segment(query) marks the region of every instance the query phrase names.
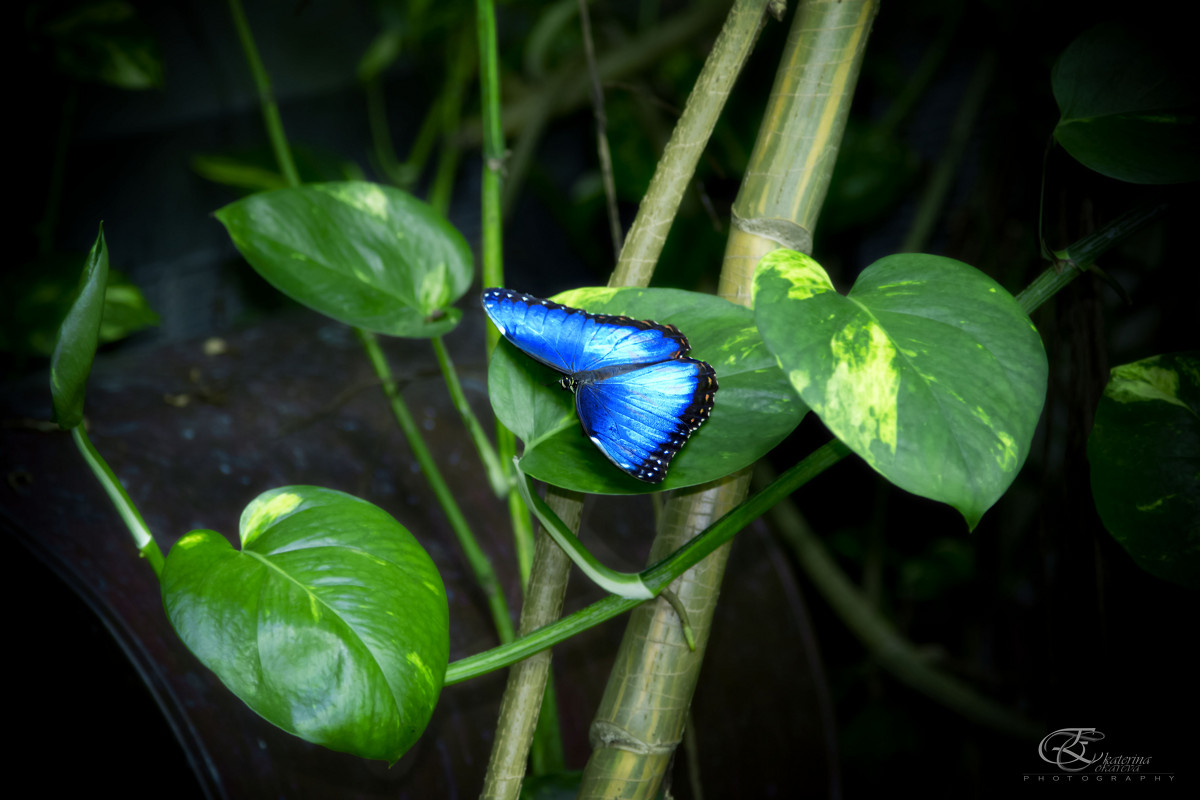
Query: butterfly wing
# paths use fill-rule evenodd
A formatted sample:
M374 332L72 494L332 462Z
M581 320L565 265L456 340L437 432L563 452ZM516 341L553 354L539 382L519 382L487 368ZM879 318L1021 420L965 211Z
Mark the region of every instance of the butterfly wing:
M689 346L686 338L676 327L620 316L598 315L506 289L486 289L483 293L483 307L497 328L507 339L532 358L568 375L630 365L651 363L679 357L687 353Z
M586 435L616 466L636 478L653 484L663 481L670 462L691 435L709 417L718 385L711 365L685 356L690 346L685 336L674 326L620 316L598 315L506 289L485 289L482 299L485 311L503 335L527 355L569 376L564 385L576 393L576 409Z
M631 370L593 373L580 380L576 388L576 409L586 435L616 466L636 478L651 483L659 483L664 479L670 462L694 431L707 419L713 407L717 381L712 367L703 361L679 357Z

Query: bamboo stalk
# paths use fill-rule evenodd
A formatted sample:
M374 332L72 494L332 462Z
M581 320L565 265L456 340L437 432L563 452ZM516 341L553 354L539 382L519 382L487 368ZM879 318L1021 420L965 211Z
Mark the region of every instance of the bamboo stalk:
M733 209L734 217L718 292L734 302L749 306L755 265L763 254L782 246L811 251L812 231L829 183L871 24L878 7L877 0L810 0L797 10L747 172ZM672 586L687 611L697 639L694 653L683 647L680 621L665 602L657 601L632 614L602 704L592 728L593 754L585 770L579 798L652 798L657 796L672 756L680 740L702 661L728 553L726 544ZM658 538L671 550L701 530L707 514L720 514L742 502L749 488L748 468L713 484L677 494L667 504Z

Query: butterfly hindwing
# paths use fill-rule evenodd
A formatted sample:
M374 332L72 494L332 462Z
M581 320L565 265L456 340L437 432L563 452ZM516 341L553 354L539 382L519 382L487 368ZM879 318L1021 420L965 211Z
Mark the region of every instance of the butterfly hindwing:
M662 362L597 380L579 378L576 390L576 408L585 434L618 467L642 481L657 483L664 479L668 465L690 436L709 417L717 384L713 370L707 363L689 358L682 358Z
M709 417L717 384L714 370L707 363L686 357L688 340L676 327L622 316L598 315L506 289L486 289L483 294L483 307L501 333L524 353L566 375L562 384L576 393L576 409L586 436L619 468L638 479L652 483L662 482L670 462L694 431Z

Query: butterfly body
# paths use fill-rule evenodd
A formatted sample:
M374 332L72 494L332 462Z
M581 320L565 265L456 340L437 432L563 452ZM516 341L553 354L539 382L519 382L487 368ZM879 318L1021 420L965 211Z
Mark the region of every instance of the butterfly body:
M486 289L483 294L483 307L503 336L529 356L564 374L559 386L574 393L577 413L586 436L620 469L644 482L659 483L665 478L668 465L693 432L709 417L718 385L711 365L688 357L689 341L675 326L621 316L599 315L505 289Z

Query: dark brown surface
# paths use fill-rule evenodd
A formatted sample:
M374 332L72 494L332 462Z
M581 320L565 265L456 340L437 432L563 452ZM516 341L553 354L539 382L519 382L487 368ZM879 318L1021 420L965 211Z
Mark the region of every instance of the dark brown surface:
M251 713L184 649L165 619L156 581L66 434L34 424L49 417L49 383L43 374L6 388L0 400L3 526L65 582L64 586L22 552L11 563L25 565L8 586L23 622L24 652L45 661L17 723L52 735L65 725L99 752L76 777L90 788L122 786L136 797L136 775L179 797L198 784L209 797L368 798L475 797L481 785L504 679L498 674L447 689L420 743L393 768L317 748L278 730ZM451 659L495 645L486 610L439 508L431 498L349 329L298 311L231 337L224 355L206 356L200 343L101 354L89 384L87 414L91 439L122 480L165 550L192 528L213 528L235 540L240 509L262 491L284 484L316 484L347 491L384 507L417 536L441 570L451 605ZM771 538L754 528L740 535L729 569L709 654L693 711L706 797L823 796L828 786L826 734L806 651L812 639L790 570ZM504 507L490 493L446 394L427 344L390 340L386 346L411 408L464 511L505 580L514 612L519 601ZM556 648L555 666L568 762L578 769L587 757L587 725L599 698L624 623L617 619ZM608 564L629 570L644 560L652 535L646 497L588 505L583 538ZM459 331L448 338L472 404L488 418L480 336ZM70 591L83 598L108 628L129 661L114 657L115 676L103 672L106 644L85 615L55 612L71 605ZM135 670L148 687L170 728L140 722L125 696L136 698ZM574 575L567 612L599 598L599 591ZM686 756L680 751L672 787L677 797L688 798ZM172 730L195 774L183 774L164 739ZM146 738L167 752L161 762L147 763Z

